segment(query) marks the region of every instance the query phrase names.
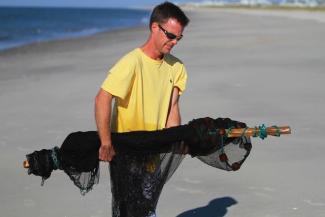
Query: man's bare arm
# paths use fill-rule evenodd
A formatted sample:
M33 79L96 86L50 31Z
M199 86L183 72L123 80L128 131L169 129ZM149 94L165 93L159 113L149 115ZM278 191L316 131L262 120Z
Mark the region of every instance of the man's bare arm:
M111 161L115 153L112 143L111 138L110 122L111 112L111 108L113 96L109 93L105 91L102 89L100 89L96 97L95 102L95 115L96 123L99 135L101 142L101 146L99 150L99 159L103 161Z
M174 87L172 95L172 97L169 111L166 124L166 128L167 128L180 125L181 123L181 119L179 107L179 89L176 87Z

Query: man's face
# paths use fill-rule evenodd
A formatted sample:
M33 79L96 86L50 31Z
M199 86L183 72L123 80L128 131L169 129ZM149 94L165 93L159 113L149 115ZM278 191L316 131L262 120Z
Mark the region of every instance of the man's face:
M155 41L156 47L161 54L165 54L169 53L182 37L182 35L184 28L176 19L172 18L169 18L166 23L160 23L162 24L154 23L153 26L153 33L156 40Z

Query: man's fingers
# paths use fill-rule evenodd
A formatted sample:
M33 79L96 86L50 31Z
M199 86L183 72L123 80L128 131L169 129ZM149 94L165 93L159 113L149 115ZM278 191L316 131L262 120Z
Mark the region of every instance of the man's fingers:
M111 147L107 146L101 146L99 150L99 159L102 161L111 161L115 154L115 152L112 146Z
M107 161L108 159L108 155L107 157L108 153L108 150L103 146L101 146L99 150L99 159L103 161Z
M111 147L110 149L109 147L108 154L108 161L111 161L115 155L115 151L113 147Z

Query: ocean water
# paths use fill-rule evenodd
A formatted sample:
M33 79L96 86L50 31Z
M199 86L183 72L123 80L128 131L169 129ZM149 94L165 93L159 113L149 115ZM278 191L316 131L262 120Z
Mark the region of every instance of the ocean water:
M87 36L97 33L121 28L125 28L146 25L149 21L150 11L133 9L111 9L59 8L36 8L0 7L0 50L3 50L28 44L36 42L78 37Z

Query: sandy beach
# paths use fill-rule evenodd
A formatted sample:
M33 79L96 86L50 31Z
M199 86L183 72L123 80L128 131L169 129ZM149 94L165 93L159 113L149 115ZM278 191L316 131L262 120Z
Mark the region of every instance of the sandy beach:
M197 9L188 9L191 22L173 53L185 63L189 74L187 89L181 98L181 107L183 124L197 117L227 117L244 122L251 126L263 124L270 125L291 125L293 135L262 140L254 137L252 153L238 172L225 172L205 165L195 158L187 157L163 190L157 210L158 217L307 217L325 217L325 189L323 183L325 179L325 146L322 131L325 127L325 27L325 12L288 12L223 9ZM116 31L78 39L40 43L0 52L0 169L1 173L0 198L0 216L13 217L34 217L38 216L55 217L111 217L111 197L107 164L101 163L101 182L89 193L83 197L65 174L56 170L42 188L40 177L28 176L22 164L26 154L36 150L60 145L67 134L74 131L95 130L94 98L109 69L124 53L143 44L148 36L148 29L143 27Z

